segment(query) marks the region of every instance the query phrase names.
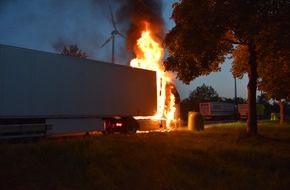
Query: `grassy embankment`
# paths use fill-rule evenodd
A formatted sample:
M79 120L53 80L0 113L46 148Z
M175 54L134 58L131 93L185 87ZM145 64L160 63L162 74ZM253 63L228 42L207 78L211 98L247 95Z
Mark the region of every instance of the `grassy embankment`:
M255 137L246 135L245 123L215 125L201 132L191 131L178 131L166 133L157 133L126 135L114 135L61 139L43 140L21 143L0 143L0 189L289 189L290 185L290 123L282 125L276 122L267 122L259 124L259 136Z

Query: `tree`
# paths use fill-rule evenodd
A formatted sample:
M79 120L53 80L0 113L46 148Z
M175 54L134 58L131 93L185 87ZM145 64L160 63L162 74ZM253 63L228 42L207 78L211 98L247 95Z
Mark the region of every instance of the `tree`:
M173 9L172 18L176 25L165 37L164 44L170 54L164 63L166 70L176 71L178 78L187 83L199 76L208 74L214 71L220 71L219 65L224 62L226 56L234 50L238 53L241 48L248 52L249 58L242 63L249 77L248 90L248 114L247 133L256 135L258 133L256 109L256 94L258 74L258 69L257 59L270 49L262 48L267 38L269 44L272 40L276 44L284 37L275 38L275 35L270 35L274 29L277 34L286 29L282 27L272 28L273 25L277 26L280 23L289 23L289 16L290 4L289 0L258 0L254 1L244 0L181 0L173 5ZM277 46L275 52L284 51L283 47Z
M190 93L189 98L190 99L196 100L198 102L204 102L213 101L217 101L219 100L219 96L218 94L212 86L206 86L204 83L202 86L198 86L195 90Z
M236 99L234 98L226 98L222 97L221 100L221 102L224 102L236 104L244 104L248 102L245 100L245 99L241 97L237 97Z
M259 76L257 85L258 89L264 92L264 97L268 99L273 99L278 101L280 106L280 122L283 123L285 118L284 115L284 107L286 103L290 97L290 91L289 87L290 79L290 61L289 63L290 55L289 51L290 49L289 40L284 42L284 38L280 39L280 35L288 39L290 38L289 32L281 29L281 31L278 35L275 30L263 37L265 38L259 40L260 47L259 48L260 53L257 59L257 69ZM232 70L235 77L242 78L244 73L247 73L247 68L245 62L249 61L249 54L246 48L247 47L239 46L231 52L234 59ZM281 23L280 26L276 26L275 28L280 27L287 28L285 24ZM266 41L269 39L273 39L271 44L267 45L270 42ZM276 46L283 47L284 51L282 51Z
M270 39L274 38L273 43L265 46L268 43L267 40L261 40L264 46L261 47L260 48L264 55L257 61L265 63L262 67L260 63L258 69L259 73L261 73L258 82L258 88L264 92L267 97L278 101L280 109L280 122L283 123L285 119L285 104L289 101L290 95L290 90L289 86L290 80L290 43L289 38L290 40L290 34L288 30L284 28L290 28L289 22L287 23L279 23L279 25L271 26L276 28L266 39ZM280 27L283 29L279 34L276 29ZM282 47L287 51L281 51L278 47ZM287 39L289 40L284 40L284 38ZM269 50L267 54L267 49Z
M285 61L281 60L277 60L276 58L274 59L267 59L271 62L267 64L267 66L259 68L260 69L262 74L261 75L260 79L258 82L258 88L264 92L268 99L273 99L278 101L279 102L280 112L280 121L282 124L285 120L285 105L287 101L288 103L290 96L290 91L289 87L290 81L290 67L289 62L288 60L288 65Z
M271 62L273 63L268 64L268 66L261 68L262 72L262 75L260 80L258 83L258 88L262 90L264 92L268 99L273 99L278 101L280 109L280 121L282 124L285 120L285 105L287 101L288 103L290 96L290 91L289 87L290 81L290 67L288 66L284 63L275 63Z
M68 49L65 45L62 52L60 53L63 55L71 56L76 57L83 59L86 59L87 57L86 53L82 52L81 51L78 47L77 44L73 44L75 45L70 45Z

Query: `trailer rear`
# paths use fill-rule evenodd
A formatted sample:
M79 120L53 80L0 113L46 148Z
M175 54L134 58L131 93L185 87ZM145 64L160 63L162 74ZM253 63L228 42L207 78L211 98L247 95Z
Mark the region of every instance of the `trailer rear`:
M238 119L247 119L248 117L248 104L238 104L238 113L240 118ZM264 118L264 105L262 104L256 104L257 118L260 119Z

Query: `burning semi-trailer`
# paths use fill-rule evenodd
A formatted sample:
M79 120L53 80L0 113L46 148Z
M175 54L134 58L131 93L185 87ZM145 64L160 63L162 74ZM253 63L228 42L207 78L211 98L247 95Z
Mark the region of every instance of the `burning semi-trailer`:
M0 135L4 134L43 133L48 134L84 131L100 131L109 132L113 131L130 132L135 132L144 124L143 120L151 120L158 123L160 128L171 129L178 126L179 110L179 95L172 82L173 74L164 71L163 63L164 51L162 44L162 38L164 34L164 22L162 16L162 1L148 0L127 0L113 2L119 5L117 10L118 22L115 22L113 11L110 7L110 14L114 30L111 37L113 41L112 58L114 58L114 36L118 31L115 24L125 24L128 29L126 35L126 50L133 58L130 62L130 67L84 59L80 59L54 54L2 45L0 47L0 131Z
M139 128L139 123L132 116L154 116L157 112L157 101L156 72L147 70L86 59L82 59L50 53L15 47L0 44L0 137L25 135L29 136L50 135L68 133L87 132L94 131L113 132L117 131L122 132L135 133Z

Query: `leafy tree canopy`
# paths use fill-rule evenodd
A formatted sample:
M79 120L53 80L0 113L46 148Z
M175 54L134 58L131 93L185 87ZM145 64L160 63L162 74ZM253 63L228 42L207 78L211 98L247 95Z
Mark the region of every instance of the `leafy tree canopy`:
M238 45L237 52L241 49L248 49L247 45L256 45L260 47L265 43L269 44L274 43L271 48L281 52L283 48L280 44L280 40L284 41L289 39L282 35L277 39L278 34L282 31L288 34L289 24L289 14L290 4L289 0L257 0L253 1L245 0L181 0L180 2L173 5L174 10L171 18L173 19L176 25L166 36L164 43L170 53L170 55L165 62L165 66L167 70L176 71L178 78L187 83L201 75L206 75L214 71L220 71L219 64L224 62L226 55L236 48L232 45ZM268 54L268 49L261 50L261 54ZM277 35L273 35L274 31Z
M209 86L206 86L204 83L203 85L198 87L193 91L190 93L189 98L190 99L194 100L198 102L218 101L219 100L219 96L218 94L213 87Z
M87 57L86 53L82 52L78 47L77 44L73 44L75 45L71 45L67 48L65 45L62 52L60 53L63 55L71 56L80 58L84 59L88 58Z
M221 98L221 102L224 102L236 104L243 104L247 103L247 100L241 97L236 97L238 98L232 98L234 99L228 98Z
M264 92L268 99L274 99L279 100L283 99L287 101L289 101L290 95L290 90L289 86L290 82L290 67L285 63L272 61L274 62L267 63L267 65L263 67L259 68L260 73L260 77L258 81L258 88Z
M289 22L284 22L281 18L281 22L273 23L269 24L270 26L264 30L262 35L258 39L259 44L258 48L257 61L257 70L259 74L258 81L258 89L264 92L268 99L272 98L278 100L283 99L287 100L290 96L290 89L288 88L290 81L290 43ZM234 59L233 65L231 70L235 77L242 78L244 74L249 72L248 70L247 63L250 58L248 47L239 45L231 51Z

